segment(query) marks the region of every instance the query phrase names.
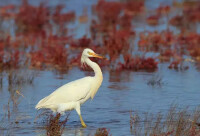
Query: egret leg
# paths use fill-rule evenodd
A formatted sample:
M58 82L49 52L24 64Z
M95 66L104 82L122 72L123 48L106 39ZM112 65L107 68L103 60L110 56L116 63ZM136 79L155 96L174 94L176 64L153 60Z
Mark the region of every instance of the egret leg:
M87 126L83 120L81 115L79 115L81 123L84 128L88 127Z
M81 114L80 107L80 103L77 103L77 104L76 108L75 108L80 118L81 124L84 128L87 127L87 126L83 120Z

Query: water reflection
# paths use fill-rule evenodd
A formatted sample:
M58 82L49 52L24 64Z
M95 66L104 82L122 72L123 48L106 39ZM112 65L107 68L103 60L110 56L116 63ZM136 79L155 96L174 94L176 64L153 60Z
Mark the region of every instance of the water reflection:
M127 90L130 89L126 86L125 85L123 86L117 83L113 83L107 87L110 88L114 90Z
M133 77L131 75L131 71L111 71L113 70L109 71L109 82L130 82L131 81Z
M113 90L129 90L129 86L128 88L127 83L131 82L133 79L133 73L132 75L130 71L122 71L124 72L116 71L109 71L109 79L110 85L109 83L108 88L111 88Z

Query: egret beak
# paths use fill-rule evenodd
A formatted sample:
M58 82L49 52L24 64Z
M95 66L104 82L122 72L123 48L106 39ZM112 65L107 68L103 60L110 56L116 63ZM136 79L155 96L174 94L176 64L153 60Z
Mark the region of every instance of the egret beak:
M107 58L98 54L94 53L90 53L90 55L92 55L94 57L102 59L106 59L107 61Z

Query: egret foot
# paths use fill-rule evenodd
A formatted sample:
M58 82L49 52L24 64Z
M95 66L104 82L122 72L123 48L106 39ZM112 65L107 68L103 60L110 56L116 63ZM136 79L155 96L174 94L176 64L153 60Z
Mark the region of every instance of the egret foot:
M80 120L83 127L86 128L87 126L83 120L81 115L79 116L80 118Z

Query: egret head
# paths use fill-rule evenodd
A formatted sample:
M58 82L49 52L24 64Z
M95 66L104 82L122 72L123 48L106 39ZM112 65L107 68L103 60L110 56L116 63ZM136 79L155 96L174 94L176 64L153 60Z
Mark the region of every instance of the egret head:
M94 57L102 59L106 58L102 56L97 54L92 50L88 48L86 48L85 50L84 48L81 59L81 63L84 64L87 58L90 57Z

